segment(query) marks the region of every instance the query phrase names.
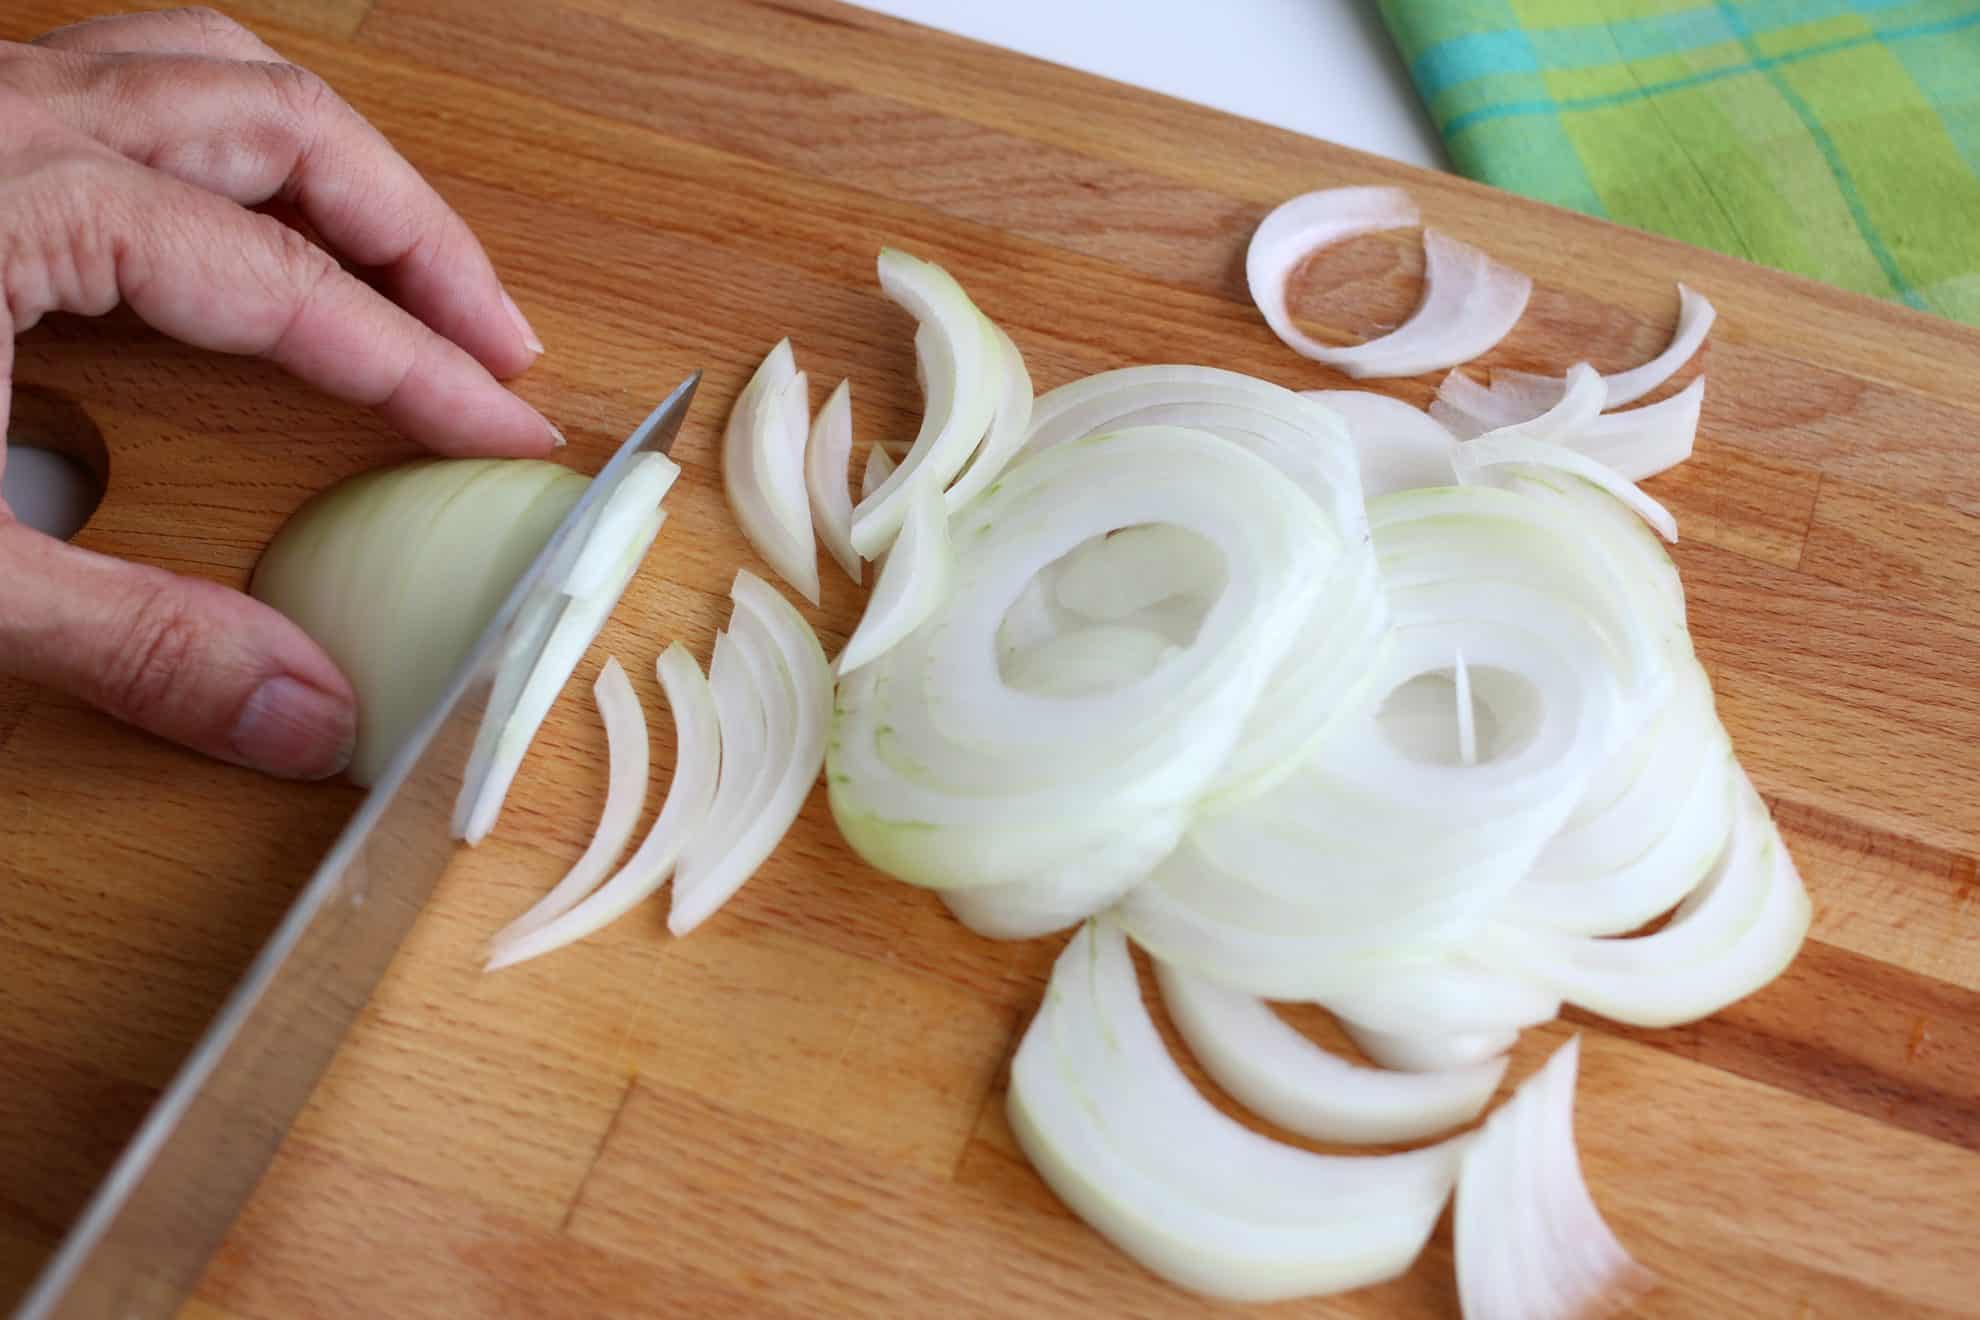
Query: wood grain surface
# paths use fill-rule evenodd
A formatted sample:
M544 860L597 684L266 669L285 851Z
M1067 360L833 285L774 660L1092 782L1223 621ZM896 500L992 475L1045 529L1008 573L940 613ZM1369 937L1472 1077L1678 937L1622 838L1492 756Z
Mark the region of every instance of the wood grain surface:
M1703 1024L1650 1033L1575 1018L1522 1040L1509 1085L1573 1029L1587 1037L1577 1127L1593 1193L1628 1246L1665 1281L1643 1309L1660 1317L1980 1314L1980 872L1980 332L818 0L244 0L232 10L367 113L472 222L550 350L517 387L571 434L567 462L590 471L666 390L697 366L708 376L675 454L686 467L661 544L545 729L498 836L457 861L200 1287L189 1317L1201 1313L1203 1305L1143 1274L1060 1208L1017 1153L1001 1112L1004 1071L1060 941L994 944L962 932L933 898L870 872L838 841L821 791L752 885L694 936L671 940L654 904L574 950L483 978L476 951L581 852L604 793L604 747L587 682L608 652L624 660L651 715L661 782L673 749L650 661L674 637L705 659L735 566L754 563L722 505L714 441L741 381L774 340L789 333L818 394L849 375L859 442L913 434L912 324L875 287L873 257L888 242L944 263L1022 346L1039 387L1137 361L1209 362L1306 388L1343 382L1278 346L1247 303L1241 273L1245 236L1272 203L1310 187L1383 181L1407 185L1430 221L1533 274L1532 306L1488 362L1538 370L1635 364L1662 346L1682 278L1718 303L1698 457L1651 488L1677 512L1695 635L1738 750L1779 816L1817 905L1812 941L1779 983ZM25 1286L358 799L349 787L277 785L143 738L59 697L0 687L0 1305ZM412 452L370 416L320 399L266 367L180 349L116 318L48 323L22 341L18 379L81 403L109 443L110 491L82 543L237 585L286 514L336 478ZM1317 331L1343 340L1395 324L1415 301L1421 255L1408 233L1362 239L1314 263L1297 302ZM1405 1279L1286 1314L1449 1316L1456 1307L1447 1222ZM9 0L0 37L23 38L103 7L83 0ZM862 596L829 567L817 625L831 647L847 633ZM1431 378L1383 387L1421 404Z

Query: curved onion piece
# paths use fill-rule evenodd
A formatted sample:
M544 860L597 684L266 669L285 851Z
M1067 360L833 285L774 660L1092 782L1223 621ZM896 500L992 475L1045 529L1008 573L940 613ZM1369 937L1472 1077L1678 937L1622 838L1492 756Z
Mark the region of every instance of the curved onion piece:
M862 556L872 560L889 545L907 517L912 485L924 482L937 489L947 487L985 438L1001 393L1005 365L993 328L957 282L940 267L889 247L881 252L877 265L883 290L921 323L917 344L925 334L927 351L922 355L926 408L919 435L898 468L855 509L851 541Z
M1505 1054L1517 1041L1519 1032L1514 1028L1477 1032L1442 1033L1395 1033L1376 1031L1341 1017L1340 1023L1350 1038L1368 1058L1383 1068L1412 1072L1440 1073L1473 1067Z
M1565 445L1601 415L1607 398L1603 378L1584 362L1570 367L1564 385L1542 408L1527 400L1510 400L1477 384L1457 370L1449 373L1440 385L1437 398L1430 406L1430 414L1463 441L1494 433L1512 433Z
M567 600L533 668L528 673L506 722L496 735L485 780L473 802L457 804L456 834L471 845L479 843L496 825L508 792L542 722L636 574L665 520L665 511L654 509L634 528L603 591Z
M1573 1003L1618 1022L1647 1027L1666 1027L1708 1016L1764 986L1782 971L1800 947L1812 913L1806 890L1763 801L1742 773L1732 837L1708 878L1679 906L1669 923L1651 935L1612 939L1595 939L1493 922L1472 947L1481 962L1537 979Z
M998 396L988 430L966 468L946 491L946 507L952 514L989 487L1023 447L1029 433L1034 402L1032 381L1020 350L1004 330L986 317L985 322L1002 366Z
M743 534L774 571L814 605L819 601L819 579L809 506L804 485L804 449L807 437L807 408L803 373L798 372L788 338L777 343L736 399L725 430L722 459L725 494Z
M1631 481L1643 481L1688 459L1693 451L1705 392L1705 380L1701 376L1678 393L1656 403L1600 416L1563 443Z
M836 664L841 677L881 657L920 625L941 605L953 576L953 558L945 502L941 491L932 485L921 488L910 504L906 521L886 554L864 613Z
M1494 1113L1464 1152L1457 1187L1454 1229L1461 1309L1467 1320L1580 1320L1619 1308L1654 1285L1654 1278L1631 1258L1602 1219L1581 1173L1573 1134L1573 1105L1580 1037L1571 1038Z
M596 518L566 578L563 593L574 597L595 596L608 588L614 578L626 543L641 529L679 477L681 469L666 454L651 452L639 456Z
M625 914L665 883L685 846L704 820L715 794L721 755L720 732L713 690L686 648L675 641L659 656L655 668L673 714L677 748L673 773L663 805L645 840L614 876L587 897L552 920L496 937L485 971L493 971L543 955L595 933Z
M1431 961L1397 966L1379 978L1327 994L1317 1001L1338 1017L1365 1029L1402 1037L1424 1031L1427 1023L1441 1036L1496 1034L1545 1023L1558 1015L1562 998L1546 985L1509 968L1486 967L1460 953Z
M1686 364L1702 345L1716 319L1716 311L1707 299L1680 282L1676 285L1679 296L1679 313L1671 341L1655 358L1636 367L1604 377L1609 408L1617 408L1635 402L1658 388ZM1493 389L1510 397L1520 395L1540 399L1559 396L1563 383L1557 378L1516 371L1494 369Z
M1200 431L1144 426L1031 452L951 521L958 566L955 585L931 619L877 661L848 674L841 683L829 781L834 814L843 835L867 861L897 876L934 887L1013 884L1080 865L1083 888L1107 892L1099 872L1123 874L1170 849L1199 798L1222 770L1254 705L1305 623L1342 552L1339 535L1319 507L1274 468L1235 445ZM1044 568L1097 535L1126 526L1172 523L1214 544L1227 567L1226 581L1196 637L1139 682L1079 699L1042 697L1013 688L1003 676L999 639L1009 610Z
M686 934L726 902L770 855L795 820L823 763L833 702L831 671L814 632L792 605L771 586L746 571L738 571L731 591L735 604L730 633L747 665L772 676L757 683L757 699L764 713L764 743L758 755L742 748L735 782L750 785L719 832L712 820L690 840L675 875L668 928L676 935ZM729 726L724 717L722 766L718 791L731 780Z
M1571 449L1507 429L1481 436L1460 448L1456 465L1461 480L1475 483L1486 470L1503 464L1556 468L1599 487L1638 514L1668 542L1675 543L1679 537L1676 522L1668 510L1610 468Z
M1343 420L1355 448L1364 496L1370 499L1399 490L1453 484L1456 479L1452 464L1456 440L1443 424L1425 412L1399 400L1369 391L1302 391L1302 396L1330 409Z
M1247 253L1247 277L1252 297L1276 335L1296 352L1358 378L1411 376L1456 365L1483 354L1505 337L1522 315L1531 291L1531 278L1496 262L1480 250L1428 228L1423 231L1425 266L1422 298L1412 315L1392 332L1352 347L1328 347L1298 329L1287 307L1286 288L1293 270L1317 249L1355 234L1415 223L1415 209L1397 189L1340 189L1297 197L1269 215L1256 232Z
M869 450L862 476L860 495L862 501L870 497L887 479L896 467L896 462L881 444L876 443Z
M1013 1133L1033 1164L1066 1205L1133 1258L1175 1285L1231 1301L1265 1301L1346 1290L1397 1276L1418 1256L1447 1198L1464 1139L1390 1156L1322 1156L1269 1140L1221 1113L1198 1092L1169 1055L1144 1007L1126 944L1116 927L1101 924L1085 927L1058 959L1047 994L1014 1059L1008 1104Z
M827 550L855 584L862 580L862 561L850 542L852 503L849 486L852 433L849 381L841 380L813 421L805 457L805 480L813 522Z
M644 802L650 769L647 730L639 700L616 657L608 657L594 684L594 694L608 737L609 773L607 798L594 836L582 855L553 889L494 938L498 946L544 924L570 909L594 889L629 841Z
M1489 1102L1508 1064L1504 1058L1445 1072L1408 1073L1361 1066L1327 1052L1291 1026L1263 1001L1226 988L1160 961L1156 967L1165 1005L1185 1043L1210 1076L1245 1107L1286 1129L1317 1140L1363 1143L1412 1141L1457 1127L1475 1118Z

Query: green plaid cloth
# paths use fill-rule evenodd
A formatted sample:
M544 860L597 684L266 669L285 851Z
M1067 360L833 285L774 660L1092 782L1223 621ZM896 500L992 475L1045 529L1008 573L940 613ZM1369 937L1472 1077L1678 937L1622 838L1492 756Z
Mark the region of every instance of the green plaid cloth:
M1967 322L1980 324L1980 0L1747 0L1743 3L1670 0L1382 0L1383 14L1459 171L1506 189Z

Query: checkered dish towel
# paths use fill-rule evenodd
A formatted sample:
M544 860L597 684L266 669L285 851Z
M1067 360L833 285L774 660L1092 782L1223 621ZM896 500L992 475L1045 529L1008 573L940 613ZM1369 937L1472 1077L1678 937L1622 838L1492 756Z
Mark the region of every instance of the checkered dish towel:
M1384 17L1459 171L1503 188L1959 320L1980 325L1980 0L1747 0L1743 3L1666 0L1381 0Z

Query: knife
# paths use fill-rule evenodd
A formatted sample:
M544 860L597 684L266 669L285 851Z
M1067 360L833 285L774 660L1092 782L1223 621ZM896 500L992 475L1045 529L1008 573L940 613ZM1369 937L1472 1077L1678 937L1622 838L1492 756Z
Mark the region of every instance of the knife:
M132 1139L16 1313L16 1320L126 1320L175 1314L254 1188L453 856L456 802L471 800L486 766L487 731L501 728L561 609L561 586L598 511L642 453L669 451L701 376L696 371L653 410L602 469L510 593L438 702L396 755Z

